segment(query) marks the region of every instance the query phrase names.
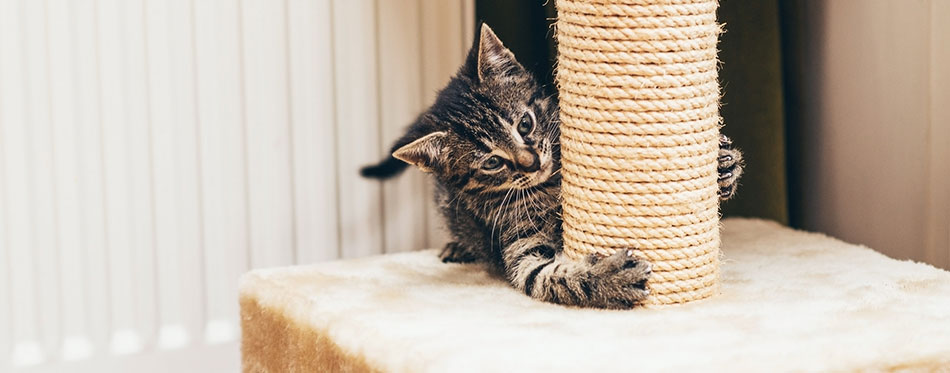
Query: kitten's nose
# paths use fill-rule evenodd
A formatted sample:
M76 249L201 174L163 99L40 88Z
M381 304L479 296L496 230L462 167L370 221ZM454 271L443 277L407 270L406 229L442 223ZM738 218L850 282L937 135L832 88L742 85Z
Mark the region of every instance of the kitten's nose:
M540 161L538 155L532 151L527 149L523 149L518 151L516 158L517 163L519 167L523 170L528 172L532 172L537 171L540 167Z

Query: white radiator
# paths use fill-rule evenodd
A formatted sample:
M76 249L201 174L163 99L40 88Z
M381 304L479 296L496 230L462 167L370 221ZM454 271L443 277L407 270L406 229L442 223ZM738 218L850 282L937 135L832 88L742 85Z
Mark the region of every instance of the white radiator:
M384 185L359 178L358 167L381 159L391 143L457 68L472 39L474 0L0 0L0 370L104 372L231 371L238 370L237 278L248 269L360 256L440 245L442 238L428 201L428 188L417 172Z

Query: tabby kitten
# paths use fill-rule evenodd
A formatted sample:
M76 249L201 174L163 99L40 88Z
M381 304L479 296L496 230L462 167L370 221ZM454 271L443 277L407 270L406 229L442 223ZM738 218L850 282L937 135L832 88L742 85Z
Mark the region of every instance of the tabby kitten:
M651 265L623 250L609 257L592 256L585 260L573 260L562 252L558 110L556 100L544 93L531 74L523 68L487 25L481 25L480 33L458 73L439 94L434 104L417 118L404 136L394 144L391 156L376 165L364 168L361 173L367 177L383 179L395 176L410 163L435 176L436 200L454 239L439 254L444 262L487 262L506 277L515 288L536 299L566 305L619 309L631 308L648 296L647 281L651 274ZM723 138L720 156L720 197L727 198L733 194L742 169L740 153L731 149L728 140Z

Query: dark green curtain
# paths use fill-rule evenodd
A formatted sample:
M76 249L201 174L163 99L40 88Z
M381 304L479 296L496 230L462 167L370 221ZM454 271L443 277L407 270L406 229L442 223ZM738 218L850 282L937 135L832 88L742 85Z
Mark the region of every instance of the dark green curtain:
M786 174L785 127L778 0L758 0L754 1L722 0L718 16L726 31L721 38L719 56L721 61L720 80L723 92L721 111L725 125L722 131L744 152L746 159L746 173L743 177L736 198L723 204L724 215L764 217L788 224L788 198Z
M519 62L531 71L553 91L554 72L553 68L556 58L553 23L556 13L553 0L476 0L476 7L475 12L476 20L488 24L510 50L514 52Z
M722 0L718 16L726 31L721 37L720 48L721 71L723 131L744 152L746 159L746 172L741 181L738 193L734 199L723 204L724 216L741 216L765 218L789 224L789 190L787 176L785 109L785 97L783 93L782 45L778 0L758 0L754 1ZM476 0L476 17L489 25L525 66L532 69L542 81L553 87L553 64L556 55L551 25L556 14L552 0Z

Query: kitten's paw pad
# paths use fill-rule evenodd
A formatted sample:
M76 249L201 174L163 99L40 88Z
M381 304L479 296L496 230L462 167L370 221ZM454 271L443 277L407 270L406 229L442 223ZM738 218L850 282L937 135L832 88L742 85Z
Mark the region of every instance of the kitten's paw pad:
M720 148L718 158L718 182L719 190L718 192L720 200L727 200L733 196L738 186L738 181L743 172L744 166L742 154L739 150L733 149L731 140L727 137L721 134L720 139Z
M445 263L468 263L478 261L482 258L477 251L456 242L449 242L443 249L439 255L440 259Z

